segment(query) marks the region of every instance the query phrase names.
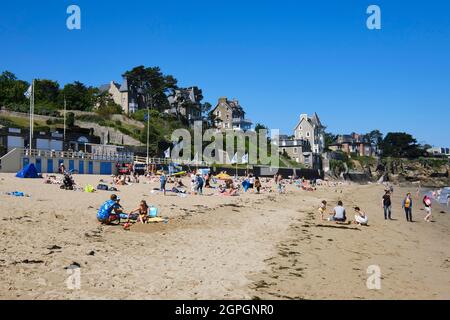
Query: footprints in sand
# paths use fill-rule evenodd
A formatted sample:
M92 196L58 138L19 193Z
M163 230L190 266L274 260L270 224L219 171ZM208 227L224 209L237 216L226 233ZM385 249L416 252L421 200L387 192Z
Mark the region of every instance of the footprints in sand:
M21 222L33 222L32 218L30 216L26 215L25 216L13 217L8 217L1 219L4 221L18 221L25 220Z
M102 242L104 241L103 236L103 229L100 225L98 228L84 233L85 237L97 242Z

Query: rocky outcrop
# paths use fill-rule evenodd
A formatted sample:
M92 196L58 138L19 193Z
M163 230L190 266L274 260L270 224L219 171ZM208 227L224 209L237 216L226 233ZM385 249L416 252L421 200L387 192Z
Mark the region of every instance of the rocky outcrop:
M386 180L396 184L405 183L420 182L423 187L436 187L440 188L450 185L450 164L444 160L426 159L413 160L397 159L386 159L381 162L374 178L380 177L384 175Z

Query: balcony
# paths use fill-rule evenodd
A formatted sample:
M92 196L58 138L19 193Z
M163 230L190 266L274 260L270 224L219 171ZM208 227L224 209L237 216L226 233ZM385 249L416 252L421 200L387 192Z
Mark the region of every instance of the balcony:
M247 125L251 126L253 124L251 120L250 119L238 118L233 118L232 121L233 125L238 124L243 125Z

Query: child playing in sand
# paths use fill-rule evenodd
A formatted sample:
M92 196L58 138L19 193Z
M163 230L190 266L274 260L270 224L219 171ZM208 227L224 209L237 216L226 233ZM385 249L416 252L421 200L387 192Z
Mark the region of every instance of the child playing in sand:
M359 207L355 207L354 209L356 213L355 218L354 224L364 225L368 226L368 218L366 214L362 211L361 210Z
M320 205L318 209L319 212L321 217L321 220L324 220L324 213L326 212L327 206L327 201L323 200Z

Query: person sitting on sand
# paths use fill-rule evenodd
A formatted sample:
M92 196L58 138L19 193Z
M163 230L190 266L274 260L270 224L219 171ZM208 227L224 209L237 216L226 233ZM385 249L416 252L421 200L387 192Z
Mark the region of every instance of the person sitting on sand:
M120 221L120 214L123 213L122 207L119 202L120 202L120 198L117 195L113 194L110 196L110 200L108 200L102 205L98 211L97 216L98 221L102 223L103 224L109 224L114 221ZM114 215L113 213L114 210Z
M367 226L368 224L368 218L366 214L362 211L361 210L359 207L355 207L354 209L356 213L355 218L355 219L354 223L356 224L363 225Z
M320 205L318 209L319 212L321 216L321 220L324 220L324 213L326 212L327 206L327 201L323 200Z
M143 224L147 223L149 207L146 202L145 200L141 200L138 208L130 212L129 217L133 214L138 214L138 222L140 222Z
M339 200L337 205L334 209L333 214L334 215L329 218L329 221L341 222L345 222L347 220L346 217L346 210L343 206L343 202Z

